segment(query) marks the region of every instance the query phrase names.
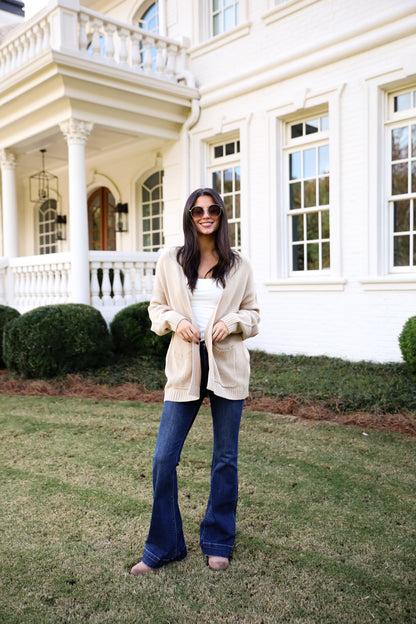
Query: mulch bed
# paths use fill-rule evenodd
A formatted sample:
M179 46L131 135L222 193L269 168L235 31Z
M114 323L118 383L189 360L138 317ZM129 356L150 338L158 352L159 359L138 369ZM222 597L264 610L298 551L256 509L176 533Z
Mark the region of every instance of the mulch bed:
M7 370L0 370L0 394L13 394L37 396L60 396L130 401L157 402L163 402L163 391L149 391L139 384L135 383L125 383L119 386L99 385L90 380L77 375L69 375L62 380L49 382L41 380L24 380L12 378ZM395 414L374 414L366 412L346 413L337 413L319 404L304 405L293 398L281 400L271 398L249 396L244 404L246 409L282 415L291 415L297 419L332 422L344 425L354 425L366 429L373 429L393 431L416 436L416 419L410 414L403 413Z

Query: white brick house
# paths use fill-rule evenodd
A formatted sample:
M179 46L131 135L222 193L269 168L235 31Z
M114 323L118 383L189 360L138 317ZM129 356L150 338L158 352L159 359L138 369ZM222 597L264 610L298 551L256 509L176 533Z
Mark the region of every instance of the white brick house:
M149 296L158 249L181 242L182 207L189 192L199 186L216 186L226 199L233 244L252 260L262 314L261 332L248 346L278 353L328 355L354 360L400 361L398 336L406 319L416 314L416 0L161 0L157 2L133 0L51 0L40 12L5 35L0 43L0 134L1 174L0 301L24 311L42 304L64 301L91 303L109 320L119 308ZM29 179L41 169L41 149L45 149L45 169L58 177L59 190L31 201ZM116 208L125 210L128 205L128 231L118 231ZM66 240L58 240L57 216L69 223Z

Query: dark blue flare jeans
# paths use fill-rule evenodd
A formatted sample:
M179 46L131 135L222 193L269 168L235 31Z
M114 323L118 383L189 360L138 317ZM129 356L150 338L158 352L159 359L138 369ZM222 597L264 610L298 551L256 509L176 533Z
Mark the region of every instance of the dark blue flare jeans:
M205 343L200 344L202 373L200 399L188 402L165 402L160 424L153 461L153 507L150 528L142 559L145 564L153 568L158 568L171 561L184 559L187 553L178 501L177 469L185 440L194 422L206 392L208 372L208 359ZM209 392L213 426L213 450L210 493L205 515L200 526L200 543L203 555L229 557L235 538L236 512L238 493L238 443L240 424L244 400L228 400Z

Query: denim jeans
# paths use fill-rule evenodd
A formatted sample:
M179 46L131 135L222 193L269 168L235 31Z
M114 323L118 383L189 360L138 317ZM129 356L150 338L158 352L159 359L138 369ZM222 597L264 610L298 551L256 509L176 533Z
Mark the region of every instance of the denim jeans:
M205 343L200 345L202 373L200 399L188 402L165 402L162 414L153 461L153 494L154 498L150 528L142 559L145 564L153 568L158 568L170 561L183 559L187 553L178 501L177 476L177 467L185 440L194 422L206 392L208 369L208 359ZM238 443L240 424L244 400L229 400L215 395L209 391L214 435L210 493L205 515L200 526L200 545L204 555L229 557L235 538L236 512L238 492Z

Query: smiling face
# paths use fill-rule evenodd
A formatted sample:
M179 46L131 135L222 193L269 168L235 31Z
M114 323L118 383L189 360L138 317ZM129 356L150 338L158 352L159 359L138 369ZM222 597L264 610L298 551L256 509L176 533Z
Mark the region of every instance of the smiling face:
M208 208L215 203L212 197L208 195L200 195L194 203L194 207L199 207L204 209L204 214L200 217L193 216L192 218L198 235L204 235L213 236L218 229L220 224L221 215L215 216L208 214Z

